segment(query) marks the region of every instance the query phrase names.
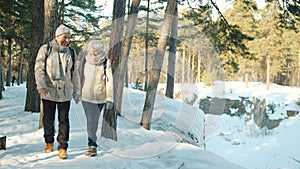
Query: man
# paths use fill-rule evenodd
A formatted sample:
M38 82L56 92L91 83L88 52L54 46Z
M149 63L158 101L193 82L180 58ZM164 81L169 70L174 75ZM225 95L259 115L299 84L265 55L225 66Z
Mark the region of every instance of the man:
M58 110L58 118L59 126L57 138L58 146L58 154L59 158L64 159L68 158L67 152L69 137L69 130L70 126L69 119L70 102L73 97L78 96L79 88L79 82L78 67L79 63L74 59L72 59L72 51L68 46L70 42L71 33L69 28L61 24L56 30L54 39L50 42L40 47L36 60L35 67L35 75L38 93L40 94L42 101L44 114L43 119L44 137L46 145L45 152L48 153L53 151L54 137L55 129L54 124L56 107ZM74 53L76 59L76 55L74 51Z

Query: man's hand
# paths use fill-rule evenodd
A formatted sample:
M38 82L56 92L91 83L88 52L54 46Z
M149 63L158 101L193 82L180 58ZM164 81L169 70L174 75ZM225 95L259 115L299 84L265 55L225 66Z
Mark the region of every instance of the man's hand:
M40 95L46 96L48 93L47 89L45 88L41 88L43 89L39 89L38 92Z
M112 102L108 101L106 103L106 110L110 110L113 109L113 105L114 106Z

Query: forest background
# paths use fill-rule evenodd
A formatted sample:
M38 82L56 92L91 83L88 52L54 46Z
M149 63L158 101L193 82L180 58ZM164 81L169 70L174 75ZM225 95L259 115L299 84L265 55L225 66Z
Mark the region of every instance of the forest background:
M103 13L106 5L96 6L96 0L88 0L84 1L76 0L69 1L63 0L0 0L0 34L0 90L0 100L5 86L10 86L12 77L16 77L18 85L27 82L27 93L24 111L40 112L40 99L37 93L33 73L34 63L38 48L52 39L56 28L60 24L64 24L70 27L73 32L71 45L78 54L78 60L82 55L81 50L89 39L101 39L107 46L108 55L112 61L115 81L115 115L105 117L110 127L116 129L116 115L121 115L121 104L123 87L133 83L135 88L147 91L141 124L145 129L150 129L151 119L156 93L158 83L166 83L165 96L172 98L180 97L174 91L174 83L194 83L203 82L207 85L212 85L215 80L228 81L245 81L246 88L248 81L256 81L265 82L267 91L271 82L289 86L300 86L300 51L299 14L300 8L299 1L293 0L266 0L264 8L258 8L255 0L238 0L226 1L231 6L226 10L213 0L204 1L158 0L147 1L135 0L113 0L112 16ZM106 136L117 140L116 134Z

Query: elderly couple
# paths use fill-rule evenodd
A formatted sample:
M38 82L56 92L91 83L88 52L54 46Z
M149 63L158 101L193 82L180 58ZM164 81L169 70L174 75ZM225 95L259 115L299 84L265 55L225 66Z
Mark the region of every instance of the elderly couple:
M54 39L50 42L40 47L35 64L35 77L38 92L42 99L44 114L43 119L44 139L46 144L45 149L45 153L53 152L55 129L54 124L56 107L58 111L58 133L57 137L58 147L57 146L59 158L64 159L68 158L67 150L68 146L70 125L69 118L70 102L73 98L76 104L81 100L85 114L87 119L88 149L85 154L88 156L97 156L97 137L96 135L100 113L104 106L108 110L113 108L113 78L110 59L109 61L103 45L100 40L92 40L87 43L86 48L87 50L82 58L78 59L75 54L69 46L71 34L70 29L64 25L60 25L56 30Z

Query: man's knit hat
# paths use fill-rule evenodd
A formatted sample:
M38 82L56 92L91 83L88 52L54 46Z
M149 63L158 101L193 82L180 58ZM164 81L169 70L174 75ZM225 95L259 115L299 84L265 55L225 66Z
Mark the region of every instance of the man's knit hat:
M63 34L71 34L71 30L67 27L65 25L61 24L56 30L55 35L56 37Z

